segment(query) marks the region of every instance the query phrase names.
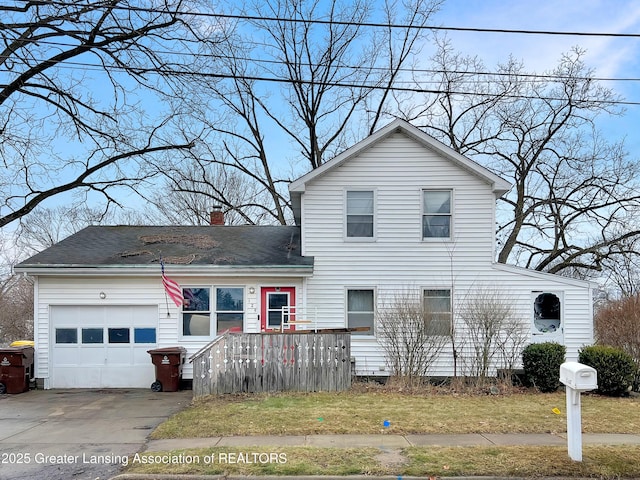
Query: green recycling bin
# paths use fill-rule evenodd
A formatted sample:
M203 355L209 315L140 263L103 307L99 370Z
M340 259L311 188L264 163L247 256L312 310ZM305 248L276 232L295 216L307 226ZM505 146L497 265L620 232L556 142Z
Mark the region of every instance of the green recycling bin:
M182 372L187 350L183 347L168 347L166 348L154 349L148 351L155 367L156 379L151 385L151 389L156 392L174 392L179 390L182 377Z
M30 381L33 376L34 354L34 348L30 346L22 346L18 347L10 347L0 349L0 394L15 394L29 391Z

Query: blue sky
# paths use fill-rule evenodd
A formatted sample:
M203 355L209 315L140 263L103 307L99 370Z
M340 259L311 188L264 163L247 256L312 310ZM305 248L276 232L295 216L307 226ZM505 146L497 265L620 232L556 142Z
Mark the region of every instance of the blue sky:
M447 0L435 20L443 26L530 30L622 33L640 34L640 2L632 0ZM553 68L563 52L568 52L574 45L586 49L585 63L594 69L596 77L611 78L640 78L640 38L624 38L581 36L561 36L494 33L449 32L448 36L456 49L468 54L478 55L489 68L510 55L523 61L526 69L540 73ZM627 105L624 118L601 118L599 126L612 140L625 136L627 148L632 157L640 159L640 105ZM640 81L628 82L617 81L606 84L627 101L640 103Z
M442 26L534 30L623 33L640 33L640 1L631 0L446 0L440 12L433 19L433 24ZM640 38L617 38L597 36L561 36L463 32L449 31L447 35L456 49L470 55L478 55L490 71L497 62L506 60L510 54L522 61L528 71L543 73L553 68L562 54L577 45L587 50L585 61L595 69L596 76L611 78L640 78ZM626 106L626 114L622 117L600 117L599 127L613 140L625 137L626 146L632 157L640 159L640 136L637 130L640 123L640 105ZM629 101L640 103L640 81L632 82L610 82L609 86ZM66 195L54 199L43 206L50 206L67 203L72 196ZM130 204L137 204L141 201L134 196L125 197L123 192L119 198ZM282 153L283 158L293 158L298 152L290 149ZM427 45L423 52L427 56L431 50Z

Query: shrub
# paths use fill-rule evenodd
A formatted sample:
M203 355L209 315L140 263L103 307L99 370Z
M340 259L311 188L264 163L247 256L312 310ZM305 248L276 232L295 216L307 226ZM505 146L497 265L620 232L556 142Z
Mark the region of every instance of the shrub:
M633 357L620 348L604 345L596 345L583 348L579 353L579 362L595 368L597 372L598 388L597 392L604 395L617 396L627 394L630 390L633 384L637 369Z
M448 327L443 333L441 318L436 314L426 311L423 307L419 291L408 288L394 292L389 300L378 310L378 333L385 351L387 363L396 382L412 387L422 384L428 375L431 367L451 336Z
M560 365L564 362L565 358L566 350L565 346L552 342L533 344L527 346L524 350L522 356L525 375L528 382L537 388L540 392L553 392L557 390L560 385L559 378Z
M611 346L620 348L633 357L638 371L635 380L635 390L640 392L640 293L623 299L609 301L598 309L594 322L595 336L598 344Z

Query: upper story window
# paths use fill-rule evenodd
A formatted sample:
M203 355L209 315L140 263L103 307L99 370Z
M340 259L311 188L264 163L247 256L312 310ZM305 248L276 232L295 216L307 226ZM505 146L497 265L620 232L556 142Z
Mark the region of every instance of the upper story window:
M346 237L351 238L374 238L374 191L346 191Z
M451 200L452 194L451 190L423 190L422 221L422 231L423 238L451 238L452 213L451 206Z

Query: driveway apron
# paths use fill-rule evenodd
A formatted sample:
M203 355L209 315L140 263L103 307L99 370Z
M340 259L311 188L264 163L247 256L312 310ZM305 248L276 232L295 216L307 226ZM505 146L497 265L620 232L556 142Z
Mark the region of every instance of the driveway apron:
M155 393L148 390L126 389L80 390L34 390L21 394L0 396L0 480L22 480L40 478L85 480L107 479L120 472L127 463L127 457L141 450L152 430L165 419L189 405L192 398L192 391Z

